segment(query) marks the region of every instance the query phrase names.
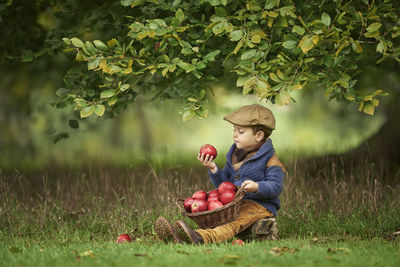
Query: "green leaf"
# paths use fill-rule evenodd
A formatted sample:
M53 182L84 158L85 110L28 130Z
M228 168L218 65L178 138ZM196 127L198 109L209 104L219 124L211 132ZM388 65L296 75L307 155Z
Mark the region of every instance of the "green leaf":
M369 115L374 115L374 111L375 109L379 104L379 100L375 99L373 99L370 101L364 102L364 105L362 109L363 112Z
M122 84L119 89L121 91L125 91L131 86L128 84Z
M177 64L178 66L186 71L186 73L190 72L196 69L195 68L193 65L192 65L188 63L184 62L178 62Z
M382 25L381 23L376 22L371 24L367 27L366 31L367 30L369 32L374 32L378 30Z
M99 40L94 40L93 42L97 49L104 51L108 51L108 49L107 45L103 42Z
M121 0L121 5L124 6L130 6L133 2L133 0Z
M296 41L288 40L290 41L286 41L282 43L282 46L287 49L295 49L297 47L297 43Z
M183 23L182 22L184 19L184 13L180 7L176 12L175 15L176 18L178 19L179 23Z
M323 23L324 24L328 27L330 26L331 22L331 17L325 12L324 11L321 17L321 19Z
M287 91L283 91L281 92L277 95L276 95L275 99L277 104L280 106L288 105L290 102L290 95Z
M270 78L274 81L278 83L281 83L281 81L275 73L271 72L272 73L269 73Z
M212 62L216 59L214 59L216 55L217 55L222 51L220 50L215 50L207 54L204 58L205 61L210 61Z
M70 39L68 38L62 38L63 42L68 45L72 44L71 43Z
M182 117L183 121L186 121L192 118L194 118L192 117L196 114L195 113L193 110L189 110L185 112L184 112Z
M116 92L114 89L108 89L110 90L105 90L101 92L100 98L108 98L114 96Z
M82 108L80 111L80 117L83 118L88 117L94 112L95 108L95 106L89 106Z
M79 47L80 48L84 46L84 43L79 39L75 37L71 38L70 40L75 47Z
M93 60L88 61L88 70L92 70L98 67L100 62L100 59L96 58Z
M261 10L261 8L258 2L254 0L250 0L252 1L247 2L246 7L248 10L253 11L257 11Z
M353 51L360 54L360 52L361 54L363 50L362 47L358 41L356 41L352 43L352 47Z
M302 43L300 47L303 52L304 53L305 53L313 48L315 44L314 43L312 38L309 38L307 39Z
M96 105L95 111L94 111L96 115L100 117L103 116L103 115L105 111L105 106L101 104L97 104L99 105Z
M293 28L292 32L294 32L300 35L303 35L305 33L305 29L302 27L297 25L296 24Z
M235 30L237 31L232 31L229 36L231 41L237 41L241 39L242 37L242 30Z
M243 53L242 52L241 59L241 60L245 60L250 59L254 57L256 55L257 51L256 49L252 49L248 50Z

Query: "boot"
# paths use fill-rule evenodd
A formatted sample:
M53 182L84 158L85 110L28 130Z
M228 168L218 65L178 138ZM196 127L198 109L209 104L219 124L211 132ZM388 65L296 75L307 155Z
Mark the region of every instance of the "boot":
M205 242L204 241L201 235L197 232L190 228L184 221L180 220L177 220L174 225L177 231L179 238L183 241L188 243L197 244L202 244Z
M165 218L161 216L159 217L158 217L155 223L155 230L160 240L161 240L167 243L170 242L178 243L182 243L182 241L179 237L176 231L170 222Z

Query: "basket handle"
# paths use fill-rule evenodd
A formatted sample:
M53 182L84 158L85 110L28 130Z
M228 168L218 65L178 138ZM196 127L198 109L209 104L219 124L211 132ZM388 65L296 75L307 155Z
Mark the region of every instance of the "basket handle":
M176 199L175 203L179 209L180 209L183 214L187 213L186 212L182 207L183 203L185 200L181 198L177 198L179 199Z
M239 197L244 190L244 188L242 185L238 190L235 195L235 199Z

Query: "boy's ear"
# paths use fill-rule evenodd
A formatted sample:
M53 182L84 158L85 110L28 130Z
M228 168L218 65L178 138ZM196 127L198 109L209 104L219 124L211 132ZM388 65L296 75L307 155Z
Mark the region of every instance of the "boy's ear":
M259 142L263 140L265 136L265 133L262 131L258 131L256 134L256 141Z

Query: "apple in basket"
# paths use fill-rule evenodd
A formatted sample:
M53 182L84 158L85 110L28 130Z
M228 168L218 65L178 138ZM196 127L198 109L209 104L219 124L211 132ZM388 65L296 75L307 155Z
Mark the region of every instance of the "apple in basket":
M236 192L233 190L227 190L222 193L220 197L221 201L224 205L229 203L233 201L235 197Z
M209 144L206 144L204 145L200 148L200 154L204 154L204 157L206 157L206 155L212 156L214 160L217 156L217 151L215 147Z
M184 202L183 204L186 211L189 213L191 212L191 206L193 203L195 199L193 198L187 198Z
M203 199L195 199L191 206L191 212L194 213L205 211L207 210L207 205L208 207L207 201Z
M219 198L219 194L220 195L217 189L213 190L211 190L208 194L208 199L213 198Z
M205 191L201 190L197 191L192 195L192 198L197 199L201 199L206 200L207 198L207 193Z
M207 202L218 201L220 201L220 198L218 197L209 197L207 200Z
M222 182L218 187L219 194L222 195L223 192L230 190L236 191L236 187L233 183L226 181L224 182Z
M208 206L207 210L210 211L224 206L223 203L218 200L213 200L208 202Z

